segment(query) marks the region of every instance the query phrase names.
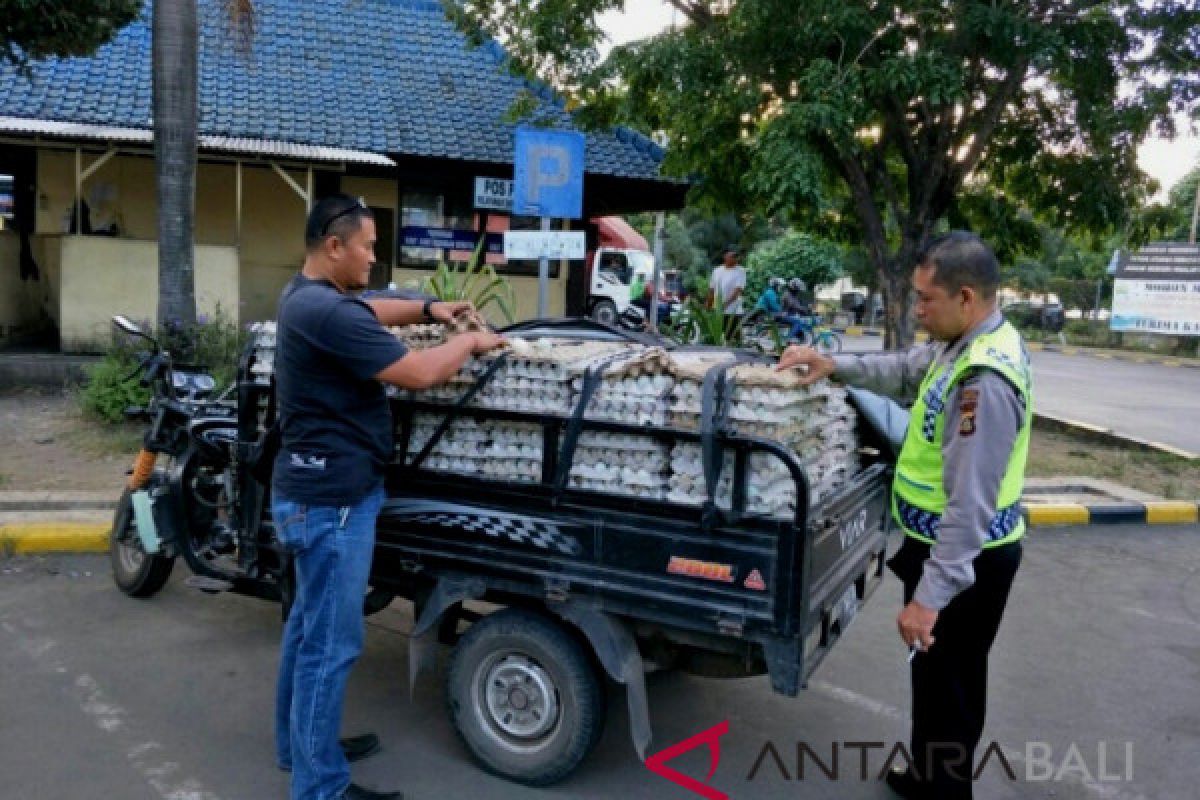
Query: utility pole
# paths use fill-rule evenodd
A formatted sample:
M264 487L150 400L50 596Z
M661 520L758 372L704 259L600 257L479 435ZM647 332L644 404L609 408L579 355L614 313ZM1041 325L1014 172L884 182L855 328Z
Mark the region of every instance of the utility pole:
M1189 235L1189 243L1196 244L1198 222L1200 222L1200 180L1197 183L1195 200Z

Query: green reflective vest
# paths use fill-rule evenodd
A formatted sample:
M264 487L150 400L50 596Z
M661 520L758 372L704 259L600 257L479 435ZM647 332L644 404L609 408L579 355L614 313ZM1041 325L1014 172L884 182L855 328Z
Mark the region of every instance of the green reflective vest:
M1026 528L1019 509L1033 417L1030 362L1017 330L1006 321L993 331L979 334L951 364L932 363L925 376L912 409L907 433L897 464L892 493L892 515L905 534L928 544L934 543L947 500L943 478L942 448L944 433L946 403L956 385L970 372L979 369L991 369L1005 377L1020 393L1024 406L1024 417L1013 447L997 498L997 512L989 529L985 547L992 547L1018 540Z

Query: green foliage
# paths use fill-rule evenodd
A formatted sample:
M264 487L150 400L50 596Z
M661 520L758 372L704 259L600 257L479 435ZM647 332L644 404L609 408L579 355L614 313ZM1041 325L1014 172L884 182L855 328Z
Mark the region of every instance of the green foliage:
M1029 240L1032 220L1070 232L1122 230L1149 187L1136 162L1136 145L1153 129L1169 131L1177 114L1195 115L1200 105L1200 9L1193 0L965 0L847 3L842 0L789 0L690 0L671 4L682 14L682 26L646 40L618 47L601 63L596 13L630 5L619 0L463 0L448 4L475 38L498 36L509 46L515 68L549 82L582 109L576 119L590 123L618 121L669 138L665 170L678 175L701 175L690 202L709 211L784 217L789 224L862 245L892 298L906 297L916 254L931 236L949 223L988 230L1008 262L1038 249ZM889 320L889 331L903 343L912 336L906 313Z
M150 400L150 390L139 385L139 376L130 377L138 365L131 352L123 348L113 348L99 363L87 369L87 381L79 392L78 399L84 411L108 423L117 423L123 421L123 410L130 406L143 406Z
M195 326L160 329L155 335L161 345L171 356L173 363L203 368L213 376L219 391L232 384L236 378L237 363L248 340L248 332L239 328L219 305L211 316L200 314ZM150 399L151 389L140 386L139 353L149 351L150 344L138 338L114 332L113 343L99 363L89 369L86 383L79 392L78 399L83 410L109 423L123 422L123 410L130 405L145 405ZM152 327L147 321L138 326L150 332Z
M779 238L761 243L750 255L747 261L747 298L757 299L771 277L787 279L798 277L805 281L810 291L814 291L818 285L829 284L841 277L843 271L841 250L836 244L810 235L792 231Z
M138 17L143 7L143 0L16 0L0 0L0 32L0 46L3 58L14 64L25 66L29 61L50 57L88 56L112 39L120 29Z
M514 321L515 296L511 284L504 278L498 275L493 266L484 262L483 255L485 242L482 236L468 262L452 265L441 261L432 274L421 281L421 291L445 302L470 302L482 313L493 304L509 323Z
M238 327L231 317L218 305L212 315L200 314L195 326L183 332L160 335L160 341L173 356L177 363L188 363L203 367L209 371L221 389L233 383L236 378L237 363L248 341L248 332Z

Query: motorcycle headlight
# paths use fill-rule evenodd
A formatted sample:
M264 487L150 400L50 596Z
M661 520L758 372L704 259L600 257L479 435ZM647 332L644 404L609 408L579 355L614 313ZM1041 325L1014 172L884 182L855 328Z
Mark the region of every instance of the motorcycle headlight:
M177 372L172 372L172 384L175 389L183 390L187 388L190 382L188 374Z
M216 382L214 378L206 374L193 375L193 386L197 391L204 392L212 391L216 386Z

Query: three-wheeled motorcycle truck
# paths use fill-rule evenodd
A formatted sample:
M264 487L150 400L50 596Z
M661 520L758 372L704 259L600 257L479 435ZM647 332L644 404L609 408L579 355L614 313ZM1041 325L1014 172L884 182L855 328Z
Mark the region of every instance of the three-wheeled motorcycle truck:
M697 430L590 418L578 407L565 414L490 408L471 403L489 372L453 403L435 403L401 392L391 399L398 455L389 467L365 612L377 611L398 596L414 603L415 626L410 639L410 681L432 666L438 647L453 646L446 682L447 711L464 745L486 770L526 785L549 785L571 774L597 742L605 720L606 678L624 685L634 746L643 758L652 737L644 675L651 666L715 677L767 675L775 692L795 697L881 580L889 527L890 458L882 435L857 414L858 469L833 493L814 501L799 455L776 441L736 432L726 418L732 365L755 357L747 354L714 368L705 381L703 418ZM161 588L175 558L182 556L194 574L189 583L206 591L228 590L283 601L286 613L293 573L274 541L266 487L250 468L274 422L272 364L273 326L261 326L240 364L235 405L174 393L169 356L156 359L156 402L138 412L150 421L145 458L141 456L113 527L114 570L124 591L145 597ZM688 444L701 448L710 485L731 459L732 489L727 506L709 501L694 505L580 488L567 479L589 432L634 435L667 445ZM520 481L433 469L428 456L440 437L459 420L531 427L541 474ZM794 484L795 510L787 517L758 513L750 507L752 458L761 453L781 461ZM645 340L640 336L583 320L526 323L509 331L515 336L558 342ZM416 420L440 422L420 450L411 448Z

